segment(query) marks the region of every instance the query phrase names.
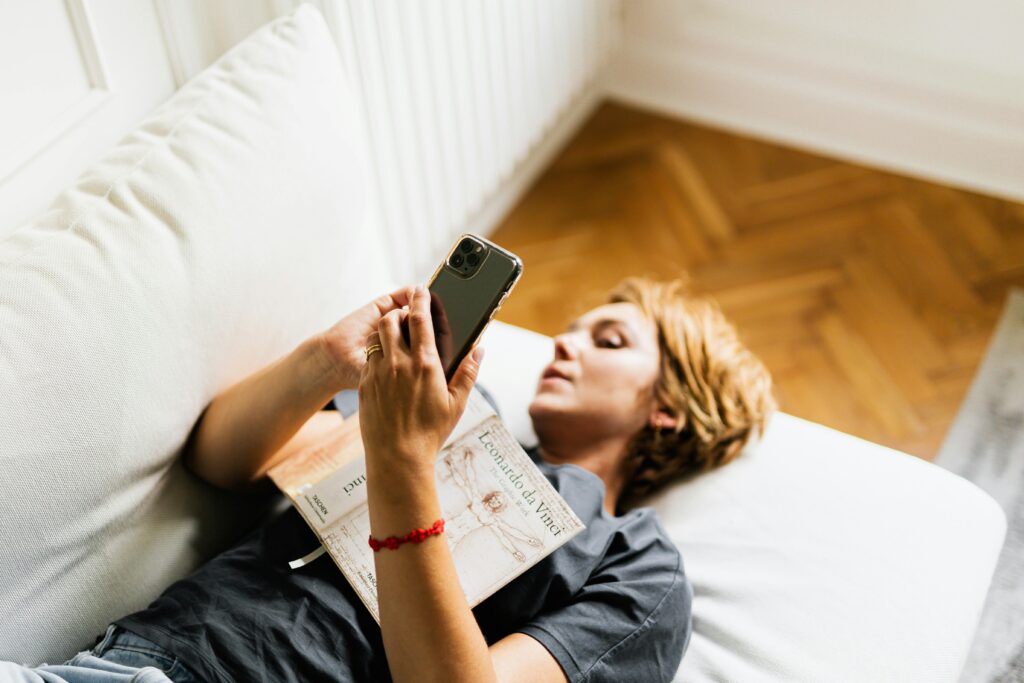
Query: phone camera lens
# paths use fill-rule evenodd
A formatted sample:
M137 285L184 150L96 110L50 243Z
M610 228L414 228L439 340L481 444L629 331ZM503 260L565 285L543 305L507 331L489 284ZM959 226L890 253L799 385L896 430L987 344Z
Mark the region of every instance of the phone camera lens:
M474 267L480 262L480 258L476 253L471 253L465 258L469 266Z
M464 257L460 254L454 254L450 260L451 265L455 267L460 267L464 261Z
M468 238L461 240L459 247L463 253L468 253L473 250L474 244L472 240Z

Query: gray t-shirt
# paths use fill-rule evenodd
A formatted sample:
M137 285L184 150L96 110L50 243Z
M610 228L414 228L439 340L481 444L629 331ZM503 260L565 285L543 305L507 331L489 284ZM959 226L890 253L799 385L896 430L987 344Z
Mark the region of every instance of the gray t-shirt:
M298 570L289 570L288 561L307 553L319 543L295 509L288 510L168 589L146 609L117 620L117 624L168 649L202 681L390 681L380 629L333 562L324 557ZM541 461L536 450L530 450L533 460L586 525L584 531L472 610L489 645L514 632L529 634L547 648L571 681L670 682L690 639L692 591L681 557L650 508L637 508L621 516L611 516L603 508L604 484L596 475L575 465L551 465Z

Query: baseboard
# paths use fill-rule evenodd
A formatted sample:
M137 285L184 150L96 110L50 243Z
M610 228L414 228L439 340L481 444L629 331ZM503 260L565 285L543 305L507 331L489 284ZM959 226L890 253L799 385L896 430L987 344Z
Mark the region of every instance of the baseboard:
M729 34L728 30L704 31L687 28L675 40L638 40L628 37L606 76L609 97L667 114L874 167L1016 201L1024 201L1024 108L936 86L936 80L912 79L896 68L879 75L879 69L836 67L824 59L828 47L815 46L799 58ZM814 49L823 59L813 58Z

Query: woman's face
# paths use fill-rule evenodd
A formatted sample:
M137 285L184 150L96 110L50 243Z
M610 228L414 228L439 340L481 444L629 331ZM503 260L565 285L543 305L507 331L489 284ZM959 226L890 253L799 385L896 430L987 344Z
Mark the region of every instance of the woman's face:
M604 304L585 313L554 339L554 359L543 372L529 410L534 427L542 443L550 439L562 440L568 437L588 440L612 437L630 437L646 425L655 408L654 387L658 377L660 355L655 324L645 318L639 307L631 303Z

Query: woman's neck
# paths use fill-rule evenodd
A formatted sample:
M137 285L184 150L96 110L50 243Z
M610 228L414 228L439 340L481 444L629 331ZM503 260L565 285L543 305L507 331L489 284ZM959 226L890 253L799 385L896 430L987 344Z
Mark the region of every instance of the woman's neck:
M538 446L539 453L544 461L553 464L575 464L597 475L605 484L604 508L614 516L617 503L626 481L623 465L623 454L627 445L619 439L610 439L602 442L588 444L584 447L571 445L555 444L545 441Z

